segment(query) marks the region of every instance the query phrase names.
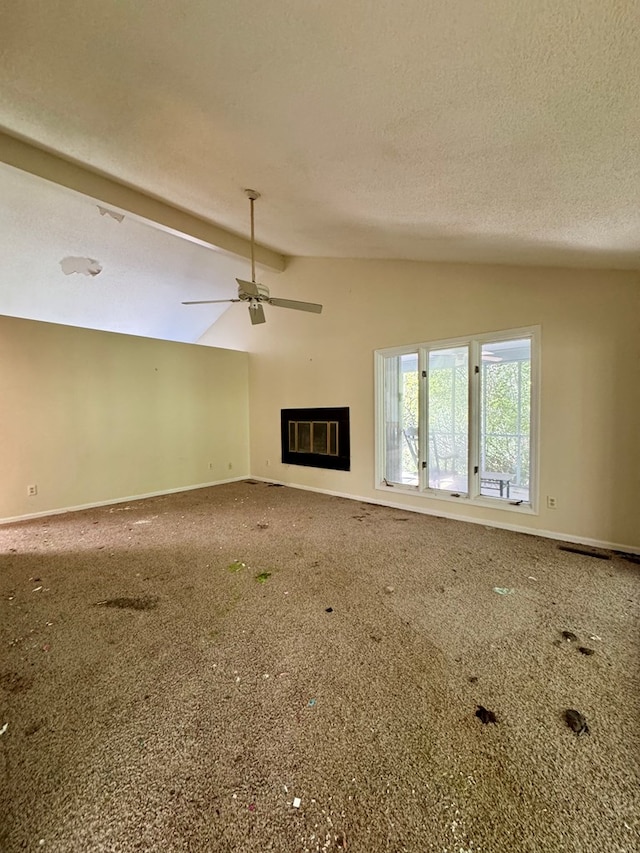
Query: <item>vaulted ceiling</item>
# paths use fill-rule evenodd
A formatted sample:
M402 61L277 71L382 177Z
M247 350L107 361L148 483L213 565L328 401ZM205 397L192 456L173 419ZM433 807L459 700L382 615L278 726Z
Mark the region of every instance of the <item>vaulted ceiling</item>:
M640 268L640 14L636 0L546 0L534 3L514 0L428 0L362 0L178 1L67 0L63 3L3 2L0 6L0 124L9 133L60 154L235 233L247 234L247 209L242 187L260 189L259 236L262 242L283 254L623 268Z
M236 295L235 276L248 277L247 261L165 232L134 215L100 206L87 197L8 166L0 165L0 313L36 320L184 342L195 342L219 317L229 305L181 306L183 299L228 298Z

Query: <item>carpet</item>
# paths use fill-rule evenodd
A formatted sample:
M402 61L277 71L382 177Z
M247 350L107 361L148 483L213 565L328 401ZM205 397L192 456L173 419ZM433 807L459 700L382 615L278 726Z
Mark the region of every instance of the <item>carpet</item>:
M560 549L551 540L251 481L235 483L0 527L0 773L0 849L5 853L25 850L70 851L217 851L474 853L628 851L640 849L639 565L616 554L602 560ZM583 714L590 734L577 735L564 718L568 708ZM483 722L478 706L494 713L496 722Z

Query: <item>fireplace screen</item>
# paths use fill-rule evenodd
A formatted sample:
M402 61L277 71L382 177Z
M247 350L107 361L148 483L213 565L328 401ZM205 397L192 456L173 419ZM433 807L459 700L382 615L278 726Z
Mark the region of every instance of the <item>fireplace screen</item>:
M297 409L282 410L282 461L291 464L349 470L350 466L349 425L349 408Z
M289 425L289 451L297 453L308 453L325 454L338 456L338 421L298 421L290 420Z

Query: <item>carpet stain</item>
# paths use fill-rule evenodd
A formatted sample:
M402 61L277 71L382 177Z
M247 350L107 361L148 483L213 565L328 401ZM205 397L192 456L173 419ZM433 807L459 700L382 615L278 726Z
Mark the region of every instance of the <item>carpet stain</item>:
M493 723L497 723L497 719L494 712L488 709L483 706L479 705L476 710L475 715L477 717L485 724Z
M0 675L0 688L1 688L8 693L15 694L23 693L27 691L32 687L33 681L30 677L21 675L15 672L8 671Z
M154 597L140 597L136 598L124 597L119 597L99 602L94 606L100 606L121 609L130 609L140 611L144 611L156 609L160 598Z

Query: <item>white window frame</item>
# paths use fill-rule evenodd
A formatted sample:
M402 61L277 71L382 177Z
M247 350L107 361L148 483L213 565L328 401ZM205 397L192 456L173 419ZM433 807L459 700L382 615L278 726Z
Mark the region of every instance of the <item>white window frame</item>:
M541 326L530 326L376 350L374 354L375 388L375 488L382 491L415 495L431 499L460 503L528 514L539 514L539 437L540 407L540 360ZM429 487L428 470L418 465L418 486L386 482L385 477L385 395L384 373L385 360L390 357L418 353L419 395L418 441L420 462L424 461L427 446L428 418L421 414L427 412L425 396L427 380L423 379L423 372L428 371L428 357L431 350L452 348L461 346L469 346L469 450L468 469L469 493L460 495ZM529 502L521 502L480 494L479 434L480 428L480 374L474 370L479 365L482 344L529 338L531 342L530 456L530 475Z

